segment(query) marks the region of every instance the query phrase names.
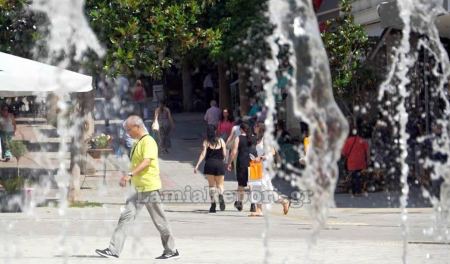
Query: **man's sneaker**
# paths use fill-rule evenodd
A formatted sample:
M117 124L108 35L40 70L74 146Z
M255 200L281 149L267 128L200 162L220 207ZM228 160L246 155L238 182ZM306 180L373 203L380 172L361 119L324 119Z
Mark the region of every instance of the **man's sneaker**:
M178 250L175 250L175 252L169 253L164 253L160 256L155 259L176 259L180 257L179 252L178 254Z
M118 258L119 256L115 254L112 253L109 249L110 248L107 248L103 250L97 249L94 251L101 256L108 258Z

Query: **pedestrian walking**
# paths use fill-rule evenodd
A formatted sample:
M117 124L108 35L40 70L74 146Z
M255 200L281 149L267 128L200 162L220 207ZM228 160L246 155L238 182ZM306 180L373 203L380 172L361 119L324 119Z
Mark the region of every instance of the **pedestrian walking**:
M10 143L15 133L16 129L16 123L14 115L10 113L9 108L6 104L1 107L0 120L0 133L2 153L3 155L2 157L4 161L8 161L11 159L12 155L10 148Z
M369 146L366 140L359 136L357 129L350 129L350 136L347 138L342 151L342 155L346 158L346 164L347 170L351 173L352 191L352 195L361 195L362 193L361 171L367 169L369 162Z
M135 110L136 114L137 114L143 118L144 118L145 105L146 93L144 87L144 86L141 80L137 80L133 91L133 99L135 103Z
M209 125L207 129L207 136L202 145L203 147L202 151L199 158L194 170L194 173L197 173L200 163L205 159L204 172L208 180L210 199L211 197L211 206L209 210L210 213L216 213L216 194L218 194L218 199L221 212L225 210L225 204L223 196L225 167L226 147L225 143L223 139L217 136L215 126Z
M284 198L276 192L274 190L271 177L268 172L269 168L274 160L275 150L271 145L266 152L266 149L264 143L265 125L262 123L256 123L254 131L256 135L256 148L257 156L255 160L257 162L262 162L263 168L263 173L261 181L259 183L252 185L251 201L256 204L256 211L251 213L249 216L263 216L263 210L262 208L263 202L276 202L281 204L283 212L285 215L288 213L290 206L290 201ZM260 192L260 195L255 195L255 192ZM258 197L259 201L254 198Z
M221 115L221 111L217 106L217 104L215 100L211 100L213 101L210 101L210 107L206 112L204 118L205 122L206 120L207 125L213 125L217 127L218 124L220 120Z
M243 201L245 188L247 187L248 181L248 168L250 164L250 154L256 156L256 150L254 144L254 139L250 127L247 123L242 123L240 127L240 136L235 139L228 164L228 170L231 171L232 167L231 163L236 157L236 176L238 184L238 190L237 199L234 205L238 211L242 211L243 207ZM251 212L255 212L256 210L255 204L252 203L250 210Z
M226 139L227 155L227 163L232 162L233 166L233 171L236 175L236 160L230 160L232 148L234 144L235 139L240 136L241 130L240 131L240 126L242 123L242 119L241 119L238 117L233 124L233 126L229 136L228 137L227 141Z
M137 140L132 149L130 154L131 164L131 170L128 174L121 177L120 182L120 186L125 187L130 180L136 191L127 199L125 209L120 216L118 224L112 236L109 247L103 250L98 249L94 251L103 257L114 258L118 258L123 248L127 233L127 229L144 205L146 207L156 228L158 229L164 249L163 254L156 259L178 258L179 254L175 247L174 239L162 206L160 193L161 183L159 172L159 166L157 145L153 138L146 132L143 121L140 117L133 115L126 120L124 127L126 131L133 139Z
M171 146L171 138L170 134L175 126L173 118L170 109L166 106L166 102L164 100L160 100L159 106L155 111L154 120L157 120L159 126L159 130L157 131L159 144L159 148L161 149L161 153L169 153L169 149Z

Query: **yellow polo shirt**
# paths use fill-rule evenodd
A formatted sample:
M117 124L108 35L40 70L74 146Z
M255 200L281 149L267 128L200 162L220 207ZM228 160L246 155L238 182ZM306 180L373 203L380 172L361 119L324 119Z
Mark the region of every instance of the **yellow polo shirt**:
M138 174L133 176L131 180L134 186L138 192L144 192L153 191L161 189L161 182L159 174L158 149L157 145L154 139L150 135L146 135L134 144L131 153L131 168L133 169L137 167L144 159L150 159L150 165Z

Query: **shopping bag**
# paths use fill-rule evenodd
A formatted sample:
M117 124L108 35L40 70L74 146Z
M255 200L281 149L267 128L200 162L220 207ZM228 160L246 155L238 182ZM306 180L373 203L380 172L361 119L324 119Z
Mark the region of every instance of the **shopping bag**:
M155 119L152 124L152 130L159 131L160 128L159 123L157 119Z
M250 161L250 165L248 168L248 181L251 182L259 182L262 180L263 172L263 165L261 161L256 161L252 160Z

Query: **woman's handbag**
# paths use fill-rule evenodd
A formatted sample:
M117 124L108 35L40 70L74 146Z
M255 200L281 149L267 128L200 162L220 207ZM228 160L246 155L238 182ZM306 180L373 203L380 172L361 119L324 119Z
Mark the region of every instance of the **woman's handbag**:
M261 161L256 161L252 160L250 161L250 165L248 168L248 181L251 182L258 182L262 180L263 172L263 165Z
M155 119L152 124L151 128L153 129L151 130L159 131L160 128L159 123L157 119Z

